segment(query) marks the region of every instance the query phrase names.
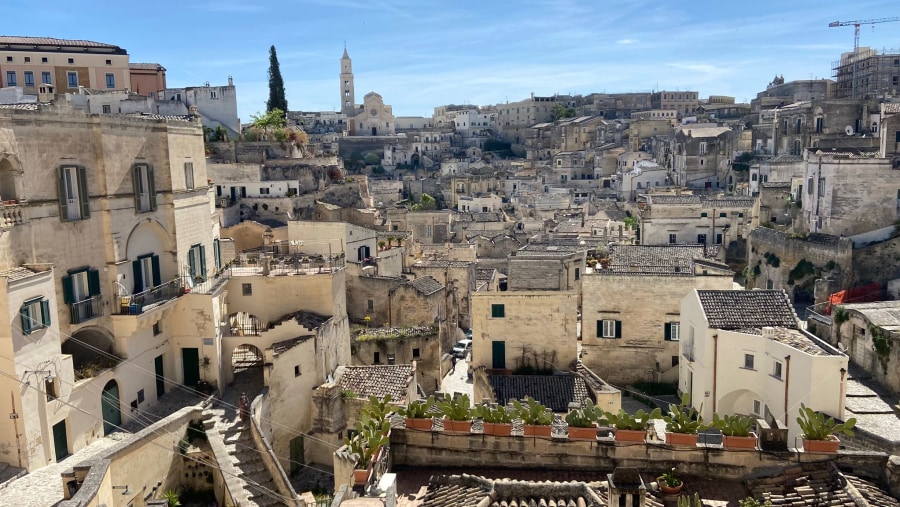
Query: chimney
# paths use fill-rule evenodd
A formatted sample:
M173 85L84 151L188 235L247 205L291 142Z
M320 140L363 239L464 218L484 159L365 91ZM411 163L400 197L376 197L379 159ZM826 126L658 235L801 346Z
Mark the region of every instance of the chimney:
M622 505L646 507L646 493L647 489L643 481L637 468L629 467L616 467L612 473L607 475L609 488L608 501L608 507L617 507Z

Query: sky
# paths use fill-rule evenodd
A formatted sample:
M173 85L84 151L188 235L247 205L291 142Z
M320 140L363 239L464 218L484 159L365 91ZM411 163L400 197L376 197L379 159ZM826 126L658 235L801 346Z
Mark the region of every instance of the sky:
M140 2L110 2L106 0L47 0L37 9L33 0L4 0L0 12L0 34L82 39L118 45L129 51L131 62L158 62L166 68L168 87L225 85L231 75L237 90L239 118L247 123L252 115L264 111L268 94L268 49L275 44L290 110L332 111L340 108L339 72L344 43L352 59L357 103L370 91L378 91L397 116L431 116L434 106L453 104L487 105L526 99L529 95L578 94L673 90L699 91L701 99L710 95L733 95L738 102L749 102L778 74L789 80L831 77L831 64L853 48L853 26L829 28L829 22L900 17L900 4L895 0L706 1L638 0L302 0L196 0ZM860 46L900 49L900 22L861 25Z

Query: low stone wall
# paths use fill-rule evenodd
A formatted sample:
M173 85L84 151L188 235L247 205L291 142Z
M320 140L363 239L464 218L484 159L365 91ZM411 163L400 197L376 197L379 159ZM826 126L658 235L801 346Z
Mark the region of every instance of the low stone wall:
M476 470L481 467L544 470L548 469L608 472L622 466L660 473L676 466L682 474L713 479L738 480L767 469L779 469L794 463L833 461L841 468L859 476L881 482L886 479L887 454L878 452L842 451L835 455L794 452L779 453L755 451L728 451L718 448L674 447L659 443L639 443L627 445L615 445L611 442L569 441L548 439L416 431L393 427L391 437L391 452L394 465L429 467L456 467Z
M296 507L305 507L305 502L302 502L293 488L287 475L281 466L275 453L270 444L263 436L260 427L261 405L265 396L265 392L255 398L251 404L251 420L250 428L254 444L260 455L263 461L264 466L273 479L276 488L281 496L287 499L292 499Z

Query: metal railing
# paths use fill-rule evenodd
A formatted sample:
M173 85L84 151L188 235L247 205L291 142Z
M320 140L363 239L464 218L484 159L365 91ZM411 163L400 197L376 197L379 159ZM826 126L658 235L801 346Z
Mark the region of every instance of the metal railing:
M195 283L189 291L193 293L204 294L210 294L219 288L220 286L228 281L232 275L232 270L231 270L233 263L228 263L227 265L217 271L211 276L199 283Z
M116 296L113 311L114 315L140 315L150 306L179 297L184 291L181 278L176 278L159 286L151 288L137 294L129 296Z
M70 324L78 324L102 316L103 310L102 299L100 295L96 295L86 300L69 304L70 310Z

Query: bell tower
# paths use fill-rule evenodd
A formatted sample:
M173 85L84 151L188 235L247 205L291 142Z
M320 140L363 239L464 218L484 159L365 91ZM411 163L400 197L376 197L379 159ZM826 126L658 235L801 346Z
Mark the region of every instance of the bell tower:
M345 45L344 51L341 60L340 87L341 93L341 112L351 117L355 106L354 83L354 79L352 71L352 62L349 56Z

